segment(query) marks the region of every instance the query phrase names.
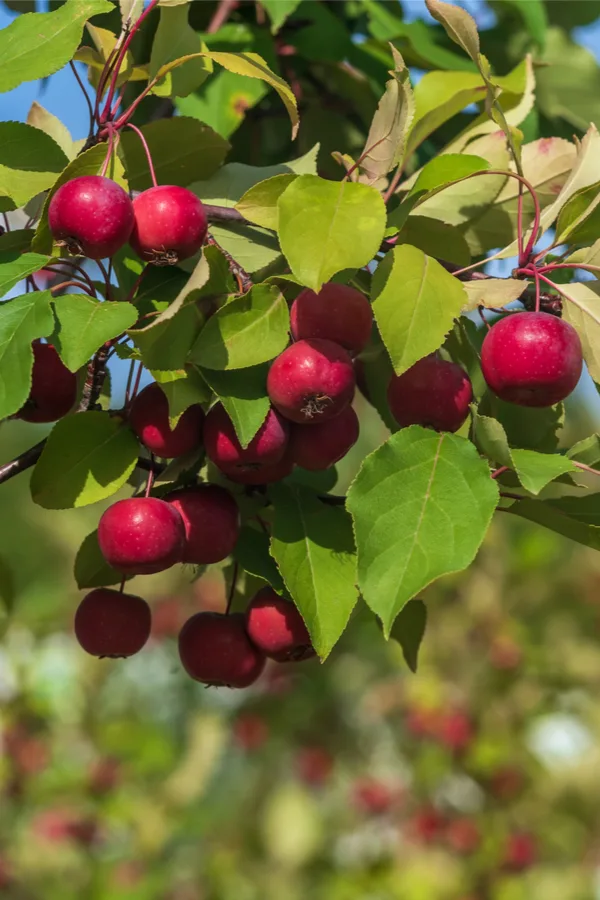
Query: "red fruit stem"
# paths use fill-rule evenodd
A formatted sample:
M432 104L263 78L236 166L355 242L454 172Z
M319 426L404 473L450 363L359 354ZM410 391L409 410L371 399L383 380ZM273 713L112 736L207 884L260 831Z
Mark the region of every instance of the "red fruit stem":
M131 123L130 122L125 126L132 129L138 136L143 146L147 160L150 174L154 187L158 186L154 168L152 159L148 144L141 130Z
M404 165L400 164L397 169L390 183L383 196L384 203L388 204L387 203L391 197L394 193L397 187L402 176L404 169Z
M128 86L128 81L122 85L116 99L110 112L110 120L113 120L117 112L123 101L126 90Z
M550 272L556 269L580 269L596 273L600 273L600 267L587 264L552 263L540 267L539 270L542 273Z
M232 578L229 590L226 607L225 614L229 616L232 605L238 578L238 563L236 560L233 567Z
M596 470L589 466L585 464L575 460L571 460L574 466L582 470L595 475L600 475L600 471Z
M93 135L95 118L94 115L94 110L90 98L80 77L77 71L73 60L70 60L69 64L79 86L84 96L88 108L89 116L89 126L88 139Z
M212 34L216 33L229 17L238 5L238 0L220 0L219 4L207 28L207 33Z
M154 481L155 476L153 468L151 468L148 473L148 476L144 495L146 499L149 497ZM151 462L154 462L154 456L155 455L151 454Z
M119 139L119 132L110 124L107 126L108 130L108 144L106 156L101 169L100 176L105 177L113 153L116 149Z
M101 272L105 282L106 294L106 299L109 300L111 299L111 292L110 275L106 268L101 260L95 260Z
M150 0L150 2L145 10L140 16L130 31L128 35L122 44L114 65L114 70L108 92L104 109L100 117L100 124L104 124L107 120L111 110L120 68L129 47L135 35L147 17L158 3L158 0Z
M131 394L131 400L133 400L137 394L139 389L141 378L142 373L144 367L142 362L140 360L138 370Z
M81 289L87 294L92 297L96 297L96 293L94 289L90 290L89 286L79 281L75 280L68 280L56 285L51 287L48 289L52 292L69 287L73 286ZM38 289L34 281L33 283L37 290Z
M519 253L518 251L519 262L523 259L524 254L523 253L524 239L523 230L523 186L521 182L519 182L519 190L517 214L517 233Z
M508 466L501 466L493 472L491 474L491 478L494 479L498 478L500 476L506 472L510 470Z
M100 124L100 105L107 82L113 71L115 61L118 50L118 40L110 52L105 62L102 72L101 72L97 89L94 107L94 120Z
M84 268L69 259L61 262L61 265L69 266L74 271L78 272L80 276L84 279L92 290L95 291L95 287L89 275ZM62 268L58 268L58 264L54 263L51 263L44 266L44 269L62 275L66 275L68 276L74 274L71 272L65 272Z
M123 576L123 577L120 584L119 591L121 593L123 593L126 582L126 576Z

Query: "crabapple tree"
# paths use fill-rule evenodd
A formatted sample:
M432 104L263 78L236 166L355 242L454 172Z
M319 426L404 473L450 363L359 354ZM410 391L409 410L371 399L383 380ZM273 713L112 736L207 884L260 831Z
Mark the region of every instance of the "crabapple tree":
M294 21L295 4L266 3L275 36L289 18L289 40L276 37L268 60L217 33L222 22L202 20L204 4L70 0L49 12L21 15L0 34L0 92L45 77L70 64L85 93L78 66L87 65L91 88L89 137L76 143L57 119L37 106L27 123L0 122L0 143L13 148L1 161L0 289L11 296L0 305L0 417L54 425L41 442L0 467L0 483L30 469L31 501L53 511L95 504L130 488L103 513L74 560L79 588L87 592L75 614L74 631L83 649L98 657L125 657L142 650L151 630L142 576L186 565L192 578L208 564L224 567L230 585L227 609L193 614L179 633L180 662L193 680L243 689L260 677L267 657L297 663L312 656L327 659L360 603L401 646L412 669L426 624L420 593L435 580L470 566L497 511L524 519L598 549L600 493L589 491L590 480L600 475L600 437L593 435L569 447L564 411L584 369L600 384L600 232L600 135L592 124L581 140L529 138L537 72L529 55L503 76L483 57L475 22L465 10L440 0L425 0L442 30L455 81L434 70L413 85L406 61L379 23L377 59L353 44L353 68L363 58L369 90L379 84L363 146L345 142L344 130L332 150L307 145L302 117L305 95L294 63L305 25ZM252 165L228 160L230 131L204 122L199 90L226 73L237 79L243 112L254 105L276 121L269 146L244 135L256 150ZM465 854L480 842L470 823L455 822L449 841ZM370 783L357 792L359 806L380 811L394 800ZM449 718L442 730L446 744L459 752L470 722ZM521 869L533 853L525 840L515 838L506 851L506 865ZM128 368L124 402L111 401L109 373ZM489 260L516 260L505 278L489 275ZM426 815L414 827L427 834L440 823ZM476 116L457 119L470 104L477 104ZM238 11L240 28L250 8L231 3ZM378 433L362 428L365 417L380 426ZM132 576L139 576L132 594L123 589ZM140 391L144 371L152 383Z

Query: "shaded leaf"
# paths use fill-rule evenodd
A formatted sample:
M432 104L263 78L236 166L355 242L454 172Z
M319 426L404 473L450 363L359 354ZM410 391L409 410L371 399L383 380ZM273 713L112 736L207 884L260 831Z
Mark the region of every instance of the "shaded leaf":
M427 609L422 600L414 599L407 603L396 618L390 632L390 637L398 642L401 646L406 663L413 673L417 672L418 654L425 632L427 620Z
M123 578L123 574L109 566L102 554L98 542L98 534L96 529L85 537L77 552L74 563L74 576L79 589L99 587L120 584ZM133 576L127 576L128 580Z
M581 340L585 362L594 381L600 382L600 283L596 281L572 283L560 288L571 299L563 304L563 318L575 328Z
M54 321L50 305L51 297L50 291L42 291L21 296L0 305L0 420L16 413L24 404L30 394L33 359L32 340L50 335L54 327Z
M266 389L268 367L266 364L243 369L224 371L201 369L204 379L222 403L234 426L238 439L243 447L247 447L265 420L270 407L270 403Z
M454 227L429 217L414 215L410 215L398 234L397 245L406 243L415 246L429 256L462 266L467 266L471 259L469 248L463 235Z
M170 6L163 5L160 11L160 19L153 41L149 67L149 79L153 78L163 65L184 56L195 54L203 49L200 36L189 24L189 4ZM172 96L185 97L200 86L212 71L212 62L204 57L193 56L190 60L167 75L164 83L154 88L153 93L163 96Z
M43 131L28 124L17 122L0 122L0 195L12 199L15 208L23 206L36 195L52 186L61 171L69 161L64 152L53 139Z
M278 202L281 195L297 176L293 174L284 174L275 176L251 187L241 198L234 207L249 220L257 225L277 231L278 229L279 215Z
M270 554L270 539L263 531L259 531L246 525L241 530L234 551L234 556L245 571L264 580L279 594L288 595L276 562Z
M74 372L81 368L105 342L118 336L129 328L136 322L138 314L136 309L131 303L121 302L102 302L84 295L69 294L55 298L53 302L58 324L56 347L65 365Z

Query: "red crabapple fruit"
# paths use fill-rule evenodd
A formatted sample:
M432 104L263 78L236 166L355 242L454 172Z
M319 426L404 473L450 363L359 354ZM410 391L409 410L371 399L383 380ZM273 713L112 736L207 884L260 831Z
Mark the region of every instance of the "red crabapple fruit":
M49 226L55 240L72 254L85 256L97 260L112 256L129 240L134 224L134 214L132 202L122 187L110 179L99 175L87 175L75 178L61 185L51 198L48 209Z
M290 436L289 453L295 464L311 471L318 471L328 469L345 456L356 442L359 435L359 420L353 408L349 406L334 419L325 421L315 425L293 425Z
M267 656L280 662L299 661L316 656L307 628L296 606L291 602L281 597L270 587L263 587L252 599L246 611L246 630L251 641Z
M184 549L185 531L183 520L175 507L163 500L151 497L136 497L117 501L103 513L98 526L98 541L103 556L112 567L126 574L150 574L162 571L181 561Z
M289 439L289 425L276 410L270 409L264 422L253 439L246 448L242 447L237 436L232 422L223 406L219 403L212 407L208 413L204 425L204 442L207 455L216 466L227 474L252 472L263 467L279 463L283 458Z
M183 413L174 428L170 427L168 401L166 395L157 383L152 383L143 389L133 400L129 414L129 422L140 441L147 449L158 456L166 458L176 458L200 447L204 414L201 406L197 404L188 407Z
M165 498L179 513L184 523L186 536L182 562L199 565L219 562L231 554L239 537L240 519L238 506L232 495L224 488L217 485L204 485L197 487L185 488L169 494Z
M423 358L402 374L393 376L388 386L387 397L390 410L394 418L401 427L417 424L426 427L430 427L438 431L455 432L463 425L469 413L469 406L473 398L472 386L468 375L461 367L452 362L444 360L433 354Z
M186 621L180 633L178 643L181 662L188 675L195 680L210 685L244 688L256 681L264 668L266 657L260 650L253 645L246 634L244 616L240 614L225 615L213 612L199 612Z
M129 244L143 260L160 266L175 265L180 261L192 256L201 248L207 233L207 217L202 203L196 195L184 187L168 185L159 185L151 188L138 195L133 201L134 225Z
M73 409L77 394L77 376L66 368L53 345L36 342L32 343L33 357L32 381L29 398L16 416L25 421L35 423L50 423L63 417Z
M355 387L355 376L351 358L345 349L329 340L312 339L296 341L277 357L270 368L267 380L267 390L272 403L282 415L294 422L302 424L316 424L338 416L352 401Z
M147 602L138 596L107 588L97 588L86 595L81 602L75 614L74 629L78 642L87 653L99 657L129 657L140 651L149 638L151 627L151 614Z
M364 349L370 338L373 319L371 304L360 291L348 286L329 282L317 293L309 289L304 289L293 302L290 312L291 331L294 340L311 339L327 339L342 346L352 354L360 353Z

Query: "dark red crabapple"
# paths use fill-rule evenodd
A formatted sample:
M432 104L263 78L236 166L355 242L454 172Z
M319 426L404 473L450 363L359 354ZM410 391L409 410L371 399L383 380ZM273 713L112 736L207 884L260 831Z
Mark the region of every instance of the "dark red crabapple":
M297 755L296 762L296 766L299 776L305 783L314 787L322 787L329 779L334 767L334 761L333 757L329 751L322 747L316 746L308 746L300 749Z
M241 484L250 485L264 485L278 482L290 475L294 467L294 462L287 453L283 459L278 462L273 464L244 469L240 468L223 471L231 481Z
M167 458L176 458L200 447L204 414L201 406L197 404L191 406L186 409L173 429L170 427L168 399L157 383L152 383L143 389L133 400L129 413L129 422L140 441L147 449L159 456Z
M258 749L265 743L268 738L269 732L268 724L263 717L257 714L249 713L243 713L237 718L233 724L233 735L236 742L244 751L250 752Z
M217 485L201 485L203 486L182 489L168 495L164 498L178 511L184 523L186 536L182 562L199 565L219 562L231 554L239 537L240 519L238 506L232 495L224 488Z
M373 777L364 777L356 781L353 787L353 798L355 806L363 812L373 815L381 815L387 812L392 806L395 799L394 794L390 787L383 782Z
M89 654L99 657L129 657L140 651L149 638L151 627L151 614L147 602L138 596L107 588L97 588L86 595L79 605L75 615L74 624L75 635L82 648Z
M243 688L248 686L257 680L264 667L266 659L265 655L251 643L246 633L244 616L240 614L225 615L212 612L199 612L192 616L184 625L179 636L179 653L183 667L190 677L205 684Z
M149 497L137 497L117 501L103 513L98 526L98 542L103 556L112 567L126 574L150 574L162 571L181 561L185 542L185 528L182 518L174 506L161 499Z
M445 826L445 820L441 813L432 807L425 807L416 813L409 823L409 832L414 841L428 845L433 844L439 837Z
M61 185L51 198L48 209L49 226L55 240L72 254L85 256L97 260L112 256L129 240L134 223L133 205L127 193L115 181L99 175L87 175L75 178Z
M178 262L194 255L201 247L205 239L207 231L207 217L202 203L197 196L187 189L179 186L163 185L150 188L137 196L133 202L134 225L129 244L141 258L156 265L174 265Z
M523 774L517 767L508 765L498 769L491 775L489 783L489 789L492 795L497 799L501 801L511 801L523 791L525 784L525 779Z
M348 286L329 282L317 293L309 289L304 289L293 302L290 312L291 331L294 340L309 339L327 339L340 345L353 354L361 353L370 339L373 317L371 306L367 298L360 291Z
M32 343L33 355L32 383L28 399L17 415L22 420L34 423L49 423L64 417L73 408L77 394L77 377L75 373L70 372L62 362L54 346L38 342Z
M448 824L445 834L446 843L455 853L463 855L469 855L475 852L478 848L481 842L481 833L477 823L467 817L462 817L453 820Z
M345 456L356 442L359 435L359 420L353 408L349 406L334 419L319 423L315 425L302 425L294 424L291 431L289 448L288 453L295 464L311 471L316 471L328 469Z
M581 342L575 329L564 320L545 312L523 312L506 315L492 326L484 339L481 352L481 363L483 375L488 386L502 400L519 405L533 407L548 407L565 399L575 388L581 375L583 363Z
M287 348L272 364L267 379L267 390L272 403L285 417L298 424L316 424L338 416L352 401L355 387L355 376L351 358L345 349L329 340L313 339L297 341Z
M508 836L504 852L503 864L506 869L515 872L521 872L532 867L537 860L538 853L536 840L532 834L525 832L516 832Z
M315 652L307 629L303 619L295 605L281 597L271 587L263 587L252 599L246 611L246 631L251 641L267 656L280 662L299 661L315 656Z
M441 715L437 724L436 733L438 740L450 750L457 753L464 752L471 743L474 737L474 731L472 723L468 715L460 710L454 710Z
M283 457L289 440L289 425L276 410L270 409L264 422L253 439L246 448L241 447L232 422L221 403L212 407L206 417L203 434L204 442L207 455L216 466L227 474L253 472L261 467L279 463Z
M401 375L394 375L390 381L387 392L388 405L394 418L400 426L419 425L432 428L438 431L454 432L458 430L467 418L473 395L471 382L466 372L458 365L432 354L423 358Z

